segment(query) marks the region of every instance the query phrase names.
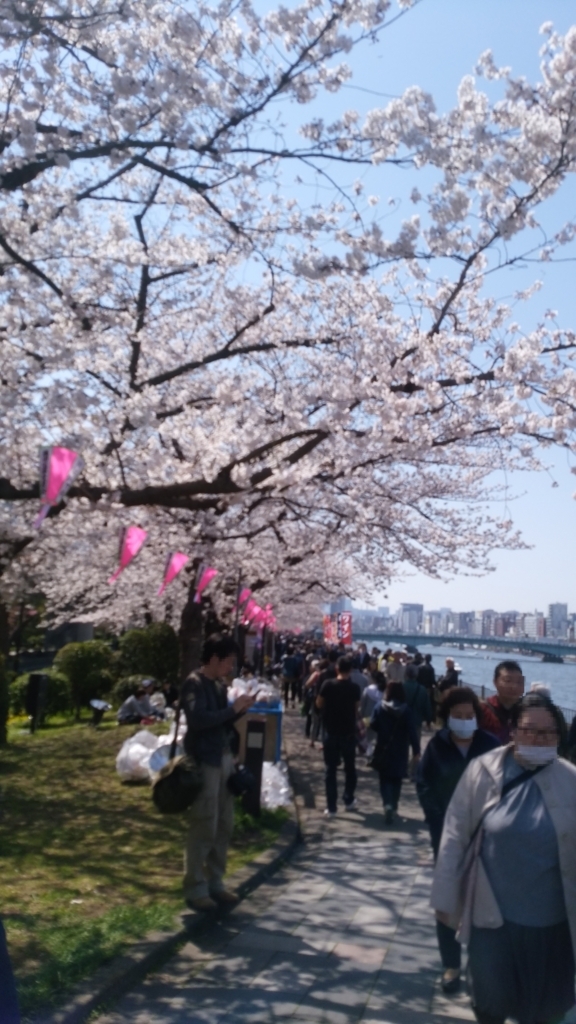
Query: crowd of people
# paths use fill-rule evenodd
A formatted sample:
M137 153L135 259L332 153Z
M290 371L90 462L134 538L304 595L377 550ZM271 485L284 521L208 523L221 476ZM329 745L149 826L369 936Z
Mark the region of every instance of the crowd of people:
M467 945L469 985L478 1024L503 1024L509 1016L521 1024L555 1024L574 1004L576 925L576 766L576 715L569 727L545 684L534 684L527 695L520 664L504 660L494 668L494 695L484 700L461 682L455 661L446 658L445 671L438 679L430 656L359 646L354 650L280 636L267 671L280 682L286 708L299 706L303 716L305 741L312 747L321 742L325 771L326 817L338 815L338 768L343 767L343 805L345 813L357 809L357 757L362 755L377 774L386 828L395 822L404 779L412 778L428 830L435 866L431 900L435 913L444 992L457 992L461 983L461 945ZM121 723L142 724L173 711L186 719L185 751L201 769L203 787L190 809L185 851L184 894L188 906L201 912L236 903L238 896L225 885L227 854L233 828L234 774L237 769L239 738L234 726L254 702L250 693L228 696L227 687L238 664L239 648L232 636L215 633L204 642L200 668L189 676L180 689L146 680L124 702L117 717ZM0 923L0 985L11 1005L12 1021L18 1020L14 983ZM251 665L242 664L241 678L251 678Z
M456 993L461 986L462 944L467 945L469 983L474 1011L479 1024L503 1024L509 1017L523 1024L550 1024L561 1019L575 1003L574 988L576 935L576 767L576 715L569 728L547 685L535 683L526 695L523 672L517 661L504 660L494 668L494 694L484 700L461 682L455 662L447 658L444 674L437 680L431 656L359 646L353 653L308 642L295 648L287 640L284 650L277 651L286 702L302 700L306 737L313 747L321 736L325 766L326 816L335 817L338 809L337 767L343 764L343 811L353 811L358 807L356 758L363 753L378 775L386 826L394 822L404 778L412 777L429 832L435 867L432 897L442 969L443 992Z

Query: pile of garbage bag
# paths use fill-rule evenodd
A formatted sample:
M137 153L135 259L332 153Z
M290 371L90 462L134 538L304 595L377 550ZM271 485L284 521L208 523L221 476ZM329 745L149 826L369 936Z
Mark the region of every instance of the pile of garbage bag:
M147 729L142 729L124 741L116 759L116 769L122 782L129 782L150 780L163 764L168 762L170 746L174 738L174 722L169 733L157 736ZM177 753L183 753L182 741L186 730L186 722L181 720L178 731L178 744Z
M289 782L287 765L283 762L272 763L266 761L263 765L263 769L261 793L261 806L268 809L273 809L290 806L292 802L291 790Z
M125 740L116 758L116 769L122 782L133 782L150 781L163 764L167 763L174 735L173 726L170 734L157 736L145 728ZM261 807L271 809L289 806L291 802L291 793L286 763L264 762L263 767L261 794ZM182 753L181 738L186 730L184 725L179 730L177 753Z

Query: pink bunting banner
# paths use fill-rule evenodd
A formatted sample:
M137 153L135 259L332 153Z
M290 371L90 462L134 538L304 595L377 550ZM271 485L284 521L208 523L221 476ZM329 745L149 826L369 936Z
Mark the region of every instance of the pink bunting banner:
M66 448L53 446L42 449L40 459L40 493L42 505L40 512L34 523L35 529L40 527L51 507L57 505L63 498L84 466L84 462L78 453Z
M171 552L167 557L165 567L163 581L157 593L159 597L182 569L189 560L189 556L180 552Z
M202 593L214 577L218 574L218 570L214 568L201 565L197 577L198 580L194 599L194 603L200 603Z
M243 588L239 594L237 603L232 611L241 610L243 606L244 606L252 594L251 590L247 588Z
M111 584L115 583L121 573L138 554L146 540L147 536L147 532L139 527L133 525L122 529L120 533L119 552L119 566L115 573L109 578L108 583Z

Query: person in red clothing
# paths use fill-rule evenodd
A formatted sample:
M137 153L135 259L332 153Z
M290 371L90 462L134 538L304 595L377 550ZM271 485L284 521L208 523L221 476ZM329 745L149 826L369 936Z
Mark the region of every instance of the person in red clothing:
M509 743L511 738L513 711L515 706L524 694L525 682L521 668L517 662L508 660L500 663L496 666L494 674L494 685L497 692L483 703L480 727L486 731L492 733L503 745Z

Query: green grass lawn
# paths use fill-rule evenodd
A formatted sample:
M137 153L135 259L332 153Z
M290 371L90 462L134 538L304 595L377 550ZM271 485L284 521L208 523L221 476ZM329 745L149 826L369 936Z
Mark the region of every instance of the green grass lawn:
M32 736L23 733L23 721L10 730L10 745L0 750L0 913L4 920L24 1014L60 1002L73 985L150 930L173 927L175 913L182 908L181 881L185 823L184 816L162 817L154 810L148 785L122 784L115 772L115 758L123 740L135 730L121 729L112 724L95 730L86 725L54 724ZM252 859L276 839L288 812L265 810L257 821L238 810L237 825L229 859L229 874Z

